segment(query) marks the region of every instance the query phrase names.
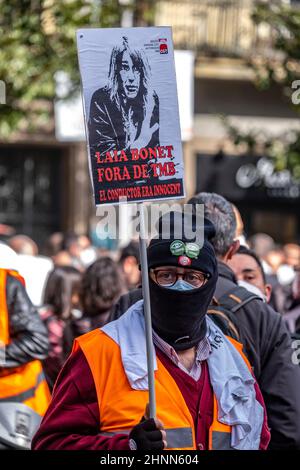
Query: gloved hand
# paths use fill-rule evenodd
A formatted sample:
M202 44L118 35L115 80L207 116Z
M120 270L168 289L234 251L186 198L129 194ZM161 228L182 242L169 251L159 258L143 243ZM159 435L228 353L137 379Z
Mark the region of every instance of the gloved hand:
M148 451L157 451L162 450L167 447L166 434L164 429L163 424L160 420L151 418L152 419L147 418L148 412L148 408L147 406L145 415L142 419L142 421L132 429L129 435L129 445L131 450Z

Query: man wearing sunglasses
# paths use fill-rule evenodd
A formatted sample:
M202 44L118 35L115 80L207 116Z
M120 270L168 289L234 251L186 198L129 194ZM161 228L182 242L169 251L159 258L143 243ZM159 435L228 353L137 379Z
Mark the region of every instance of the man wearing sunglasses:
M217 262L210 238L214 236L214 226L208 221L196 230L196 216L186 218L182 213L170 212L169 217L170 234L166 236L159 223L159 235L151 240L148 249L149 280L153 341L155 349L154 361L157 419L149 418L147 409L148 395L148 383L143 300L139 300L117 320L78 338L72 352L61 373L55 386L51 404L40 428L33 441L33 449L137 450L144 451L154 451L166 449L187 450L266 449L270 440L263 400L250 366L242 352L240 344L224 335L206 314L214 293L218 276ZM204 242L199 244L196 235L186 238L185 233L195 234L204 229ZM179 238L174 228L181 225L182 230Z

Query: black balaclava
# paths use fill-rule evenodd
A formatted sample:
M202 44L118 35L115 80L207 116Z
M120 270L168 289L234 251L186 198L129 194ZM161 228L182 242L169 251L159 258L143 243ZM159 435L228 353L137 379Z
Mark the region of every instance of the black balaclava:
M154 331L164 340L176 350L184 350L196 346L206 333L206 323L204 319L209 305L213 297L218 276L217 263L213 247L208 240L215 235L214 225L204 218L204 228L200 227L204 232L204 244L199 251L195 238L187 240L183 237L179 240L172 238L172 231L169 239L162 239L161 232L158 238L152 239L148 248L148 262L149 268L153 268L166 265L200 270L209 276L208 281L202 287L185 291L179 291L157 285L150 277L149 281L152 324ZM182 217L182 224L187 223L182 213L173 212L172 220ZM194 217L191 224L196 224Z

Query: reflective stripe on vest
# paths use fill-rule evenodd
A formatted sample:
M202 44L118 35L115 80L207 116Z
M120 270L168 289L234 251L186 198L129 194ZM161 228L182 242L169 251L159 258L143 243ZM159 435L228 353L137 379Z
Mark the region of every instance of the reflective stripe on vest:
M217 400L215 394L213 400L214 401L213 412L213 421L209 431L209 450L234 450L231 446L231 427L222 423L218 421L218 405ZM230 337L226 336L226 338L230 341L240 354L244 360L251 373L252 370L249 362L242 350L243 348L242 344Z
M8 368L3 370L0 376L0 402L6 402L23 403L31 408L40 415L43 416L47 409L50 402L51 396L44 376L41 362L37 359L18 367L10 369ZM15 276L24 286L24 280L17 272L8 270L0 269L0 341L5 345L9 344L10 340L9 335L9 320L7 308L6 293L6 283L7 275Z
M25 391L15 395L7 396L4 398L0 398L0 403L3 402L7 401L12 402L23 402L35 396L35 392L37 388L45 379L45 377L43 371L41 371L38 376L37 379L35 386Z
M191 428L180 428L168 429L164 428L166 434L166 438L168 445L168 449L173 449L171 450L177 449L181 447L192 448L193 444L193 436ZM112 437L117 434L129 434L132 429L120 429L113 432L100 432L99 435Z
M215 394L213 400L214 405L213 408L213 421L209 430L209 450L233 450L231 447L231 427L222 423L218 422L218 406Z
M212 446L211 450L234 450L231 446L231 433L225 432L213 431L212 434Z
M3 345L7 345L9 342L9 330L7 310L6 297L6 281L7 271L4 269L0 269L0 346Z

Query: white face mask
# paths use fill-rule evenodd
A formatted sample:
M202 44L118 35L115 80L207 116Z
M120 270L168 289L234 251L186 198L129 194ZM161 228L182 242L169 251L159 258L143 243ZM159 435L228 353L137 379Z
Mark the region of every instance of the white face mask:
M267 302L267 299L265 295L258 287L254 286L254 285L242 280L239 280L238 283L239 286L243 287L249 291L258 296L265 302Z
M170 287L166 287L169 289L180 291L186 291L191 290L196 288L190 284L182 279L178 279L175 284Z
M80 259L84 266L87 267L93 263L97 259L97 255L96 251L93 247L89 247L81 251L80 255Z
M293 284L292 283L296 277L296 273L292 266L286 265L281 265L278 269L276 275L277 273L277 278L279 283L284 286L285 285Z
M77 320L81 318L82 318L83 314L82 311L76 308L72 308L74 309L71 309L71 313L72 319Z

